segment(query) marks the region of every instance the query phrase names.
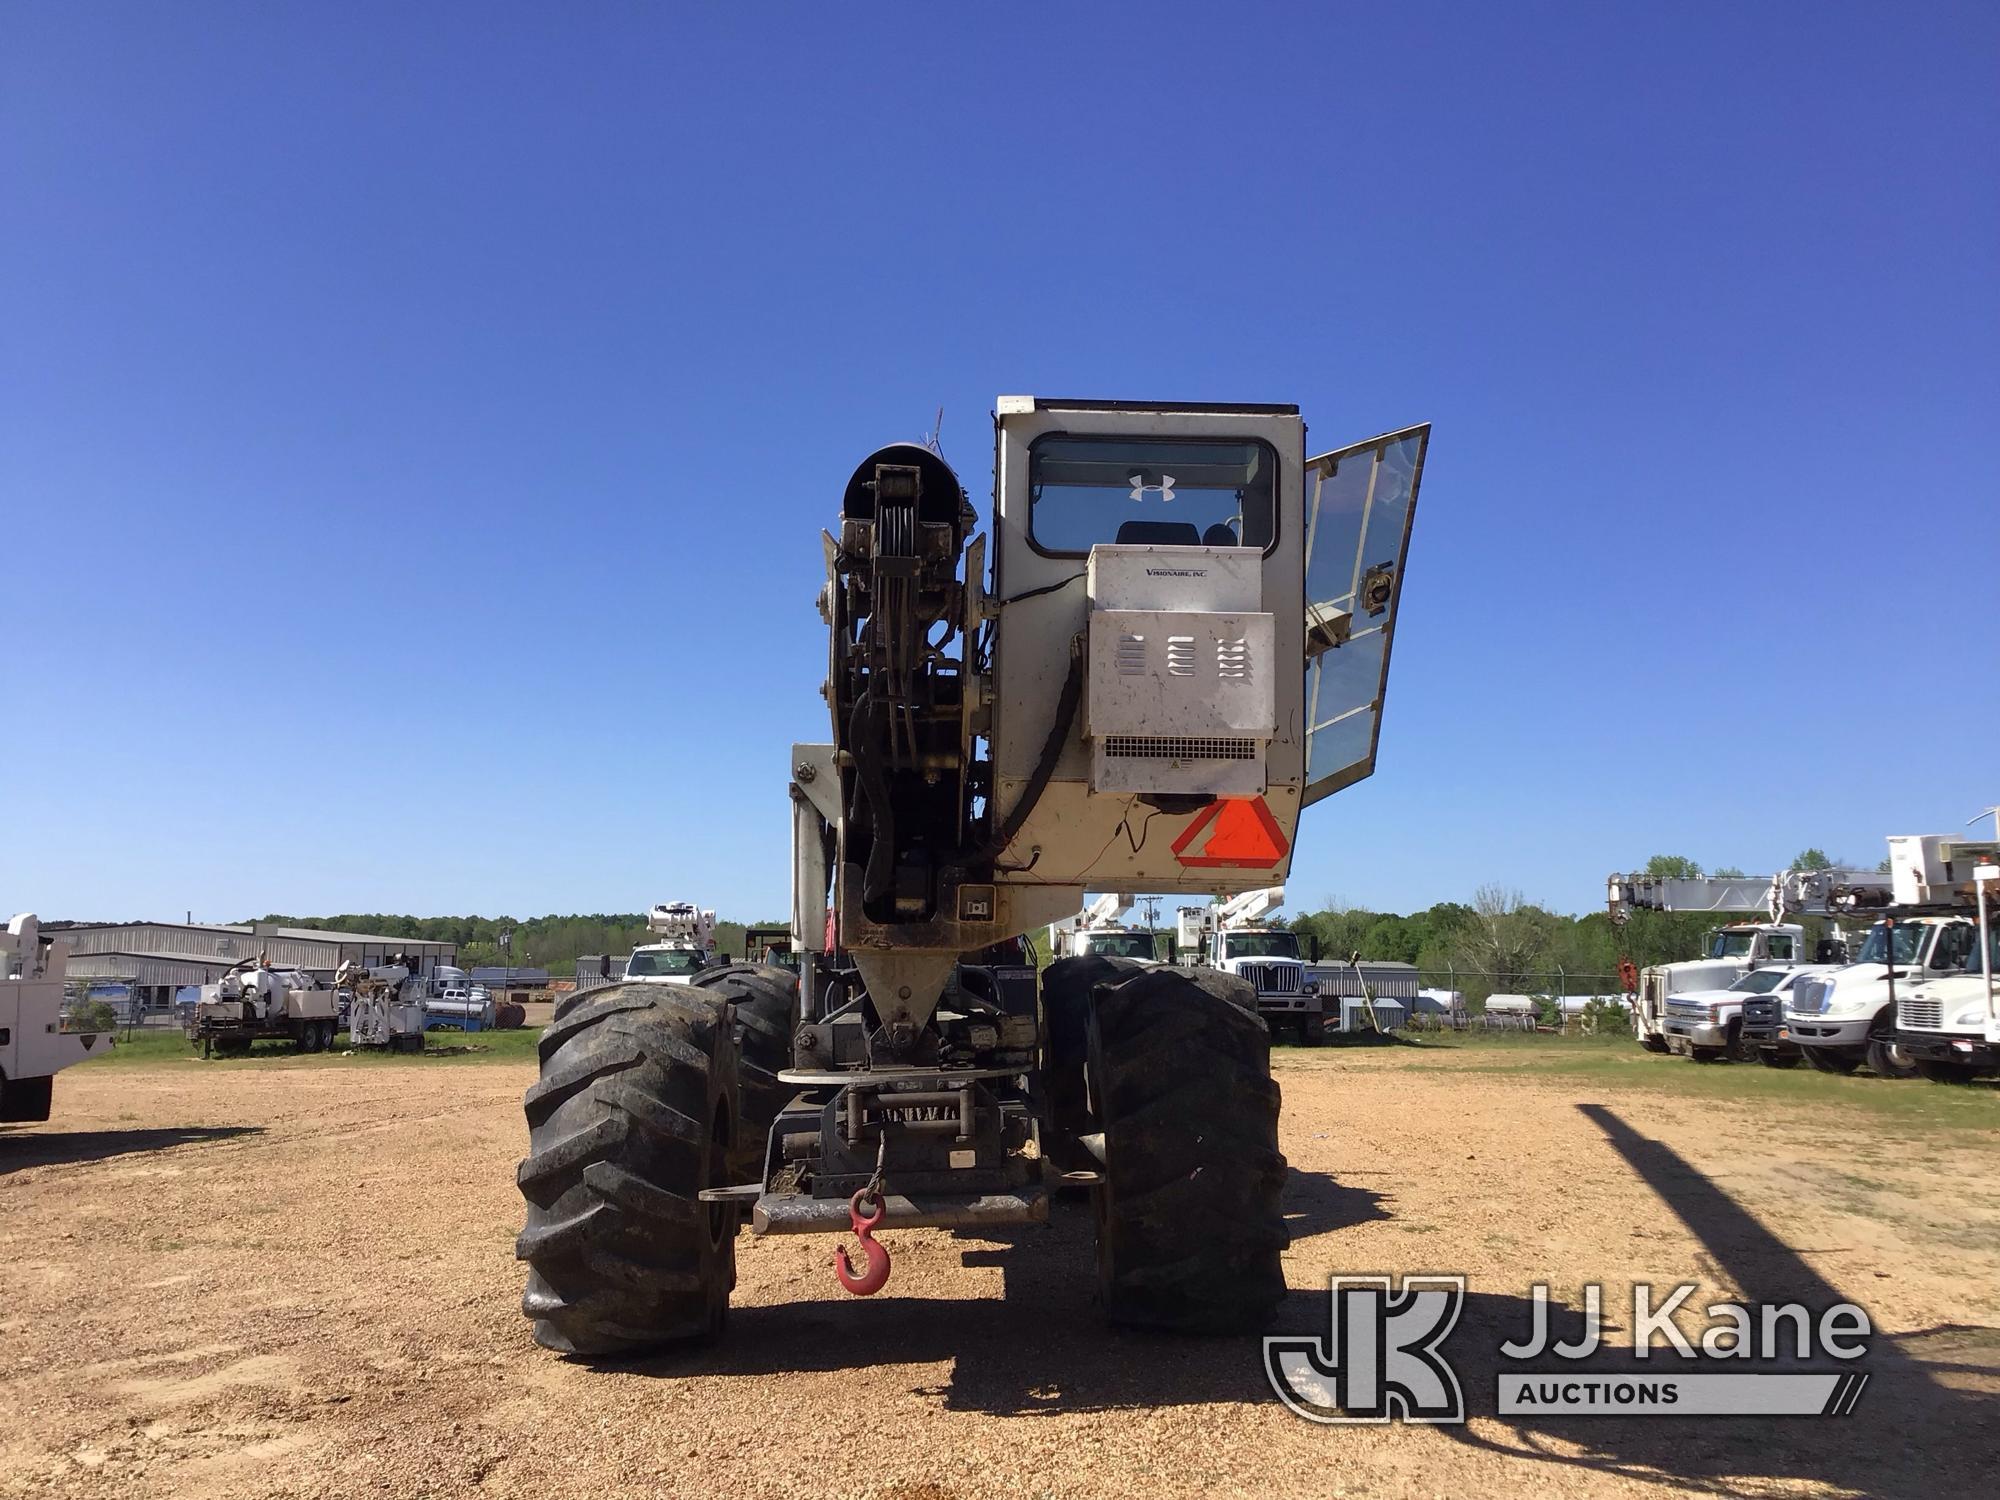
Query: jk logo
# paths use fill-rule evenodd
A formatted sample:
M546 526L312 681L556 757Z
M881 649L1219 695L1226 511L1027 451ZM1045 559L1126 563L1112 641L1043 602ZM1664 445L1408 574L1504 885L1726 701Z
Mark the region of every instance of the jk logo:
M1135 502L1140 502L1147 493L1157 493L1163 502L1170 502L1175 498L1173 487L1176 481L1172 475L1163 474L1161 484L1153 485L1144 482L1143 474L1135 473L1128 476L1128 481L1131 486L1129 499Z
M1465 1421L1463 1396L1455 1374L1438 1351L1460 1316L1465 1290L1464 1276L1404 1277L1401 1290L1393 1293L1387 1276L1337 1277L1330 1278L1331 1326L1326 1338L1268 1337L1263 1340L1266 1374L1280 1400L1295 1413L1317 1423L1388 1422L1455 1424Z

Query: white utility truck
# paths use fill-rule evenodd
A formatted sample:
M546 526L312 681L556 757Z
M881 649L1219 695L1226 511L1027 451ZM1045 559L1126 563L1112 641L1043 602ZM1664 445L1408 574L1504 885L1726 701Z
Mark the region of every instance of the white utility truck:
M1097 897L1077 915L1050 925L1048 933L1052 958L1104 955L1148 962L1158 961L1156 934L1130 927L1122 920L1137 902L1133 894L1105 894Z
M1978 939L1958 974L1918 983L1899 1001L1898 1044L1920 1075L1934 1082L1961 1082L2000 1072L2000 842L1964 845L1955 840L1942 855L1941 885L1962 899L1969 865L1971 895L1977 915Z
M364 966L350 960L343 963L334 975L334 990L348 997L348 1030L352 1046L364 1048L384 1048L405 1052L422 1052L428 1019L426 1005L428 984L400 954L382 965Z
M1804 926L1783 919L1795 914L1830 915L1841 893L1885 891L1888 879L1873 872L1844 869L1789 870L1772 877L1659 877L1637 874L1611 875L1607 882L1608 907L1613 927L1622 928L1632 910L1723 914L1765 912L1767 920L1730 923L1710 932L1702 958L1649 966L1639 973L1631 1008L1634 1036L1649 1052L1675 1051L1667 1026L1669 995L1727 989L1746 974L1768 967L1796 965L1808 961Z
M1256 992L1257 1009L1275 1035L1283 1027L1292 1030L1303 1045L1317 1042L1326 1025L1317 985L1309 979L1299 935L1265 919L1284 903L1284 886L1253 890L1203 906L1187 906L1179 909L1177 940L1182 962L1202 962L1247 980Z
M648 927L662 941L635 947L627 961L624 977L627 982L685 984L692 976L715 964L714 937L716 914L711 910L703 910L686 901L655 904L648 912Z
M1890 888L1887 893L1861 893L1847 901L1849 910L1880 909L1880 919L1869 929L1855 963L1798 984L1784 1010L1786 1038L1799 1046L1809 1064L1823 1071L1849 1074L1865 1062L1879 1077L1915 1077L1917 1056L1903 1043L1901 1005L1921 993L1928 997L1913 1029L1943 1028L1942 998L1935 1017L1928 1007L1934 982L1963 976L1978 967L1979 926L1971 871L1983 846L1947 835L1909 835L1889 838Z
M339 1025L338 995L307 971L291 967L273 967L261 956L233 965L215 985L205 985L185 1029L190 1043L201 1047L203 1056L246 1054L259 1039L289 1040L302 1052L320 1052L331 1046Z
M53 1074L115 1044L111 1032L65 1031L61 1016L68 948L67 942L43 940L35 914L16 914L0 937L0 1124L46 1121L51 1113Z

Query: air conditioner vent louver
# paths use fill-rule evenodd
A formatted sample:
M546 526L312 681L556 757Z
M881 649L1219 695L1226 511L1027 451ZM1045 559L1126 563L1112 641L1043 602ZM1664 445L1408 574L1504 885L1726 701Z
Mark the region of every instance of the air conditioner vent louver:
M1259 742L1254 739L1209 737L1112 735L1105 738L1104 753L1108 758L1129 759L1194 760L1254 760L1259 754Z
M1180 677L1193 677L1197 672L1197 654L1194 636L1187 635L1170 635L1167 641L1167 668L1169 676Z
M1146 668L1146 636L1140 633L1124 633L1119 636L1115 649L1115 666L1118 674L1124 676L1144 675Z
M1221 679L1247 681L1251 675L1251 658L1247 640L1241 637L1231 638L1219 638L1216 643L1217 661L1217 674Z

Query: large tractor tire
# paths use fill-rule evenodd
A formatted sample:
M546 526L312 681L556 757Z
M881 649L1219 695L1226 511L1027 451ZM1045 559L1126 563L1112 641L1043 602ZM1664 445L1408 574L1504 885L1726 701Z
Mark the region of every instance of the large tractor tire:
M567 1355L618 1356L719 1334L735 1278L734 1244L739 1208L698 1201L701 1189L730 1185L730 1151L737 1127L737 1050L724 1006L698 988L668 985L616 985L597 989L540 1037L541 1077L524 1098L531 1147L516 1176L528 1207L515 1253L531 1267L522 1305L539 1344Z
M1095 954L1059 959L1042 973L1041 994L1046 1042L1042 1079L1051 1133L1045 1145L1052 1162L1062 1171L1094 1169L1098 1164L1077 1141L1100 1128L1091 1115L1087 1080L1091 996L1098 984L1122 982L1146 968L1138 961L1110 955Z
M791 1065L791 1049L798 1008L798 975L781 966L735 964L699 972L689 984L731 1004L740 1032L738 1131L732 1166L739 1184L761 1179L768 1133L778 1113L799 1090L778 1080L777 1073Z
M1266 1326L1286 1292L1280 1257L1289 1240L1280 1203L1287 1167L1276 1140L1280 1092L1269 1071L1269 1036L1248 983L1217 971L1155 968L1092 989L1089 1042L1091 1100L1105 1136L1105 1182L1096 1190L1099 1296L1115 1323L1194 1333L1242 1332Z

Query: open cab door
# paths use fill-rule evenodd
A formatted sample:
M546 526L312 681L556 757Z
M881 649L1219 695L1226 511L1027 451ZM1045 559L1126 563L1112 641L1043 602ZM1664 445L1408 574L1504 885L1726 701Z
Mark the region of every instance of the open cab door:
M1305 467L1306 568L1306 784L1303 807L1372 775L1406 554L1430 428L1425 423L1307 459Z

